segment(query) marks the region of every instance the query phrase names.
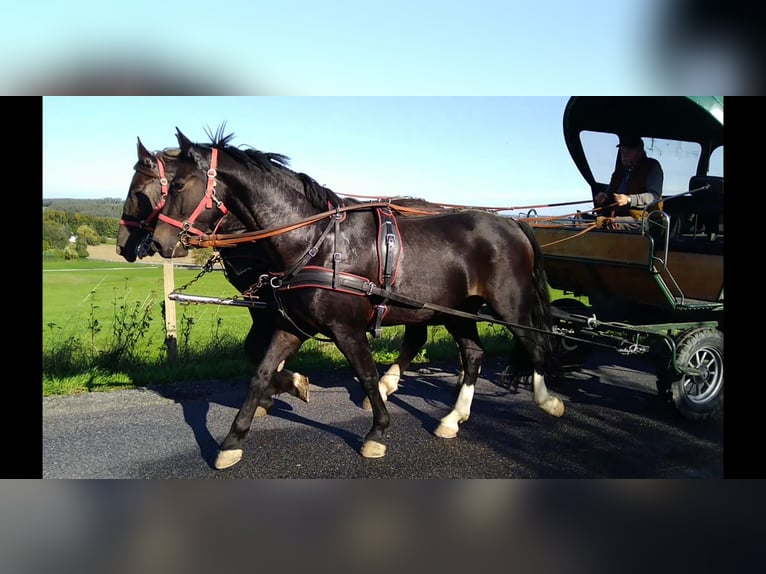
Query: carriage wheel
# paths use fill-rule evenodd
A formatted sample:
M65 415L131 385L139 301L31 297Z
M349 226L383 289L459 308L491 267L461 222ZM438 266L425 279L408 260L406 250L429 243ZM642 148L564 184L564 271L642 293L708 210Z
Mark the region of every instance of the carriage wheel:
M679 374L671 367L662 371L657 382L658 390L670 398L682 416L690 420L703 420L711 417L721 409L723 402L724 366L723 333L714 329L700 329L682 334L677 344L676 361L679 366L701 369L701 374L697 375Z
M581 368L584 362L591 353L591 349L589 345L581 343L562 337L557 337L556 348L557 361L560 369L577 369ZM553 301L551 305L556 308L569 313L583 315L589 314L590 308L579 300L571 298L564 298Z

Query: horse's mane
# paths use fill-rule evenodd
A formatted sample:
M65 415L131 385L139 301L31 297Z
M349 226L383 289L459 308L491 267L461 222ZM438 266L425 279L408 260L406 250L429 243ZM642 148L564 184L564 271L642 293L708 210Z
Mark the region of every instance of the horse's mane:
M297 176L303 184L304 188L304 194L314 207L323 211L327 210L330 207L338 207L343 205L344 201L334 192L330 189L321 185L311 177L304 173L298 173Z
M201 147L218 149L226 153L235 160L249 168L253 165L266 172L275 173L273 168L276 166L298 178L302 183L305 196L313 206L322 211L327 210L329 206L337 207L344 204L342 199L331 190L321 185L305 173L296 173L289 168L290 158L283 154L271 152L264 152L249 146L233 146L230 142L235 137L234 133L225 134L225 123L219 126L215 133L206 128L207 134L211 140L209 145L200 143Z

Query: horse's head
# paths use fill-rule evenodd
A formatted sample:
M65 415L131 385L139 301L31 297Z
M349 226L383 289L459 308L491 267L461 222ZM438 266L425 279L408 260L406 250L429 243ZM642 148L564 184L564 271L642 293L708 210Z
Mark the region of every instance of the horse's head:
M154 251L151 245L151 237L159 212L162 207L168 191L168 182L174 176L177 150L167 150L156 154L148 151L139 138L137 144L138 160L134 167L134 173L124 205L117 237L116 252L129 262L133 262L138 258L152 255Z
M181 151L175 163L175 172L169 186L169 191L155 227L152 239L152 246L162 257L185 256L188 252L187 246L179 240L186 235L203 235L212 233L222 218L228 211L216 194L216 170L218 151L216 147L192 143L180 130L176 130Z

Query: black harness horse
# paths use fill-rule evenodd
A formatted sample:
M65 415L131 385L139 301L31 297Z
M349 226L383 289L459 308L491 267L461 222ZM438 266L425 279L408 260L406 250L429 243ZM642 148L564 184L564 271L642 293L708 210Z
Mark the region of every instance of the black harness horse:
M121 217L116 246L117 253L130 262L150 256L155 252L152 246L152 233L168 193L169 182L175 175L177 159L180 152L179 148L168 148L159 152L151 152L137 139L137 159ZM271 260L266 250L266 243L249 241L236 244L219 252L227 279L241 294L251 288L268 269ZM245 354L256 367L262 358L276 326L271 292L263 291L261 302L267 303L267 310L250 308L252 324L244 343ZM405 328L401 353L380 380L380 391L384 399L397 390L401 376L427 341L427 327L418 325ZM273 395L286 392L308 402L309 380L303 375L281 369L273 375L268 390L259 402L255 416L264 416L273 404ZM235 234L246 230L232 213L221 220L219 229L222 233ZM400 202L428 211L440 210L440 207L418 199L406 198ZM266 154L253 156L266 161L286 165L290 159L280 154ZM311 186L319 185L312 179L306 178L305 184ZM365 398L362 407L370 411L369 400Z
M154 254L151 240L157 218L166 200L169 182L175 174L177 160L180 150L170 148L153 154L143 145L139 138L137 142L137 160L124 205L117 237L116 252L130 263ZM221 257L227 279L240 293L250 287L267 268L268 262L263 245L248 243L226 250ZM259 401L256 415L264 416L273 404L273 396L285 392L309 402L309 381L307 377L281 368L272 377L268 388ZM244 344L245 354L255 367L260 363L276 326L274 313L250 308L252 323ZM243 229L240 223L230 216L222 225L220 229L233 233ZM286 161L282 156L267 156L274 161Z
M346 204L328 188L304 186L305 176L257 155L261 153L228 145L232 136L219 133L211 144L196 144L177 131L181 152L168 197L153 235L154 248L164 256L187 252L188 245L225 244L228 236L212 234L225 213L233 212L249 231L243 236L268 243L275 264L261 282L262 288L272 293L280 315L272 340L251 381L246 398L220 448L215 467L223 469L237 463L257 405L277 365L295 355L305 340L319 332L333 341L353 367L371 405L374 420L360 450L363 456L373 458L385 456L384 436L391 420L378 387L378 375L366 334L380 318L380 325L444 325L457 342L464 373L455 407L441 421L435 435L447 438L457 436L459 423L467 421L483 354L477 327L478 310L485 305L492 320L507 325L532 367L534 401L549 414L561 417L565 407L560 399L549 394L544 379L552 341L550 302L540 248L529 225L482 210L464 209L432 215L394 218L400 243L392 273L387 273L378 239L386 220L377 207L402 210L394 204Z

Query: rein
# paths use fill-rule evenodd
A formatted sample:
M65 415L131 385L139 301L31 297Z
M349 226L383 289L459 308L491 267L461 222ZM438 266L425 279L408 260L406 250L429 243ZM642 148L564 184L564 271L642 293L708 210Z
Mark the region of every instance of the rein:
M432 215L438 212L406 207L390 202L380 201L339 207L307 217L288 225L256 231L231 234L213 234L209 235L201 233L195 238L185 235L180 238L185 247L229 247L241 243L255 241L275 236L310 225L327 218L332 218L339 214L354 211L367 210L376 208L389 207L395 211L415 215Z

